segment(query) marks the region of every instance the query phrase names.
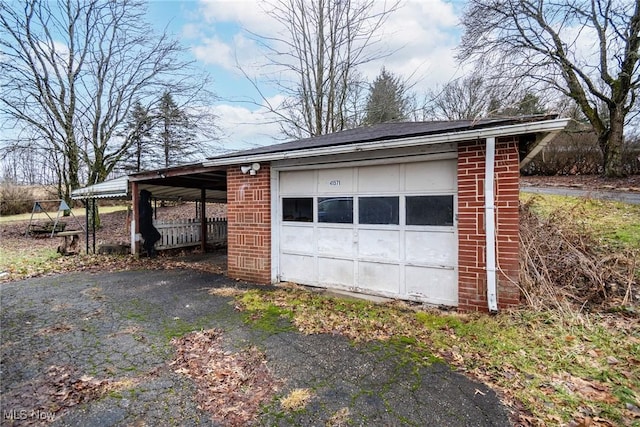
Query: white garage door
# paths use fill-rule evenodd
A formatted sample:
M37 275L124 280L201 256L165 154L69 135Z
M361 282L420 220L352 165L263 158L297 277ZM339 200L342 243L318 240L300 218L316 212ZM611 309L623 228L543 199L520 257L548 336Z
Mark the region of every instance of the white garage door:
M279 232L278 274L280 280L325 287L342 289L453 306L457 305L456 167L458 161L450 159L386 165L283 171L278 172L279 186L277 216Z

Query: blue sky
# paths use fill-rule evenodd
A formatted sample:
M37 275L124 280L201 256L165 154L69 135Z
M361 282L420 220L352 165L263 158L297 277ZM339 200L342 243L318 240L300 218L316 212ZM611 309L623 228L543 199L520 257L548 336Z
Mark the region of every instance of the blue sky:
M265 109L260 107L262 101L258 93L238 69L238 64L258 83L263 94L273 102L277 102L282 95L264 81L259 65L265 61L263 52L249 32L267 36L275 35L278 28L264 11L265 3L259 0L149 0L148 18L160 31L166 27L170 33L174 34L189 51L189 55L214 78L212 90L220 98L211 106L219 118L221 143L227 149L242 149L276 142L273 138L279 136L279 129ZM373 81L383 65L389 71L408 79L415 84L414 89L418 94L463 75L454 58L454 50L459 41L460 33L458 22L463 3L440 0L404 0L402 7L389 17L383 28L382 48L395 53L385 58L365 66L360 70L369 81ZM375 6L383 7L384 1L378 1Z

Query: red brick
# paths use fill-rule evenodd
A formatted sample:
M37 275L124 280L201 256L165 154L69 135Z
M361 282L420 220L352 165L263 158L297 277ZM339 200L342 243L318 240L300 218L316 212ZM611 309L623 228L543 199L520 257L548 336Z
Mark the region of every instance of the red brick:
M486 148L484 142L469 141L458 144L458 270L459 282L458 297L460 310L487 311L485 258L486 254L486 243L484 231L484 180ZM498 285L498 306L503 308L517 304L519 292L516 283L518 276L518 249L519 216L518 212L519 180L519 162L517 137L499 138L496 144L495 193L497 235L497 264L505 272L498 275L502 278Z
M261 283L271 283L271 254L270 177L270 166L263 164L259 172L255 175L242 174L237 166L229 167L227 171L227 191L229 196L227 201L229 238L228 243L228 273L230 277Z

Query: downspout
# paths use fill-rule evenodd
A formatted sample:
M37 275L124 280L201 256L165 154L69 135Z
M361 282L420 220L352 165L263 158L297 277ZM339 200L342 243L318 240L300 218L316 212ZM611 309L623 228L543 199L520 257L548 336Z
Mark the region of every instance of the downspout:
M486 246L486 259L487 299L489 312L494 313L498 312L497 299L496 266L496 257L495 238L496 234L495 225L495 213L494 190L495 175L494 171L495 161L495 148L496 142L495 137L487 137L486 142L485 183L485 224Z

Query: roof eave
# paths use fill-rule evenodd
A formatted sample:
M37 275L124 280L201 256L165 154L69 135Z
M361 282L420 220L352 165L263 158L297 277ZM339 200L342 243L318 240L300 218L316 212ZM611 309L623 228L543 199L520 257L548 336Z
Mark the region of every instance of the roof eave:
M469 130L410 137L402 137L389 140L347 144L269 153L213 159L205 161L201 164L205 167L232 165L254 162L266 162L289 159L324 156L325 155L369 151L456 142L493 137L511 136L535 133L545 133L563 130L567 126L571 119L555 119L536 122L519 123L519 124Z

